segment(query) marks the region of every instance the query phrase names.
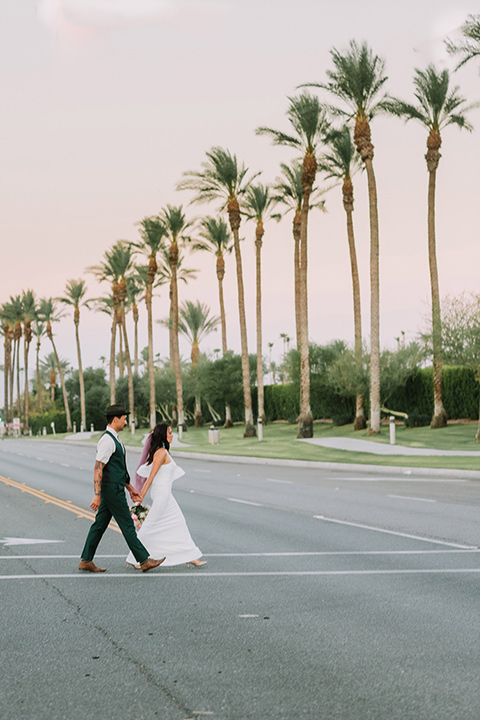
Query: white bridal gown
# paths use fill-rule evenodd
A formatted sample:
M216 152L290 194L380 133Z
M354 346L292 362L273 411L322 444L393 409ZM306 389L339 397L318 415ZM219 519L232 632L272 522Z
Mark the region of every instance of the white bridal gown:
M183 514L177 502L172 494L172 483L186 473L172 459L168 454L170 462L162 465L154 478L150 488L151 497L153 501L147 516L138 532L138 537L148 551L151 558L156 559L166 558L161 567L178 565L199 559L203 554L192 540ZM140 476L148 478L152 465L143 464L136 470ZM127 558L127 563L138 564L135 558L131 552Z

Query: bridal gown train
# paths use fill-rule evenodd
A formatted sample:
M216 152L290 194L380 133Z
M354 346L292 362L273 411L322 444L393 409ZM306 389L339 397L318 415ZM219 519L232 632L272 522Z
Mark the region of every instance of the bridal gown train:
M150 488L151 497L153 501L147 516L138 533L138 538L148 550L149 556L155 559L166 558L161 567L172 566L200 559L202 553L192 540L183 514L177 502L172 494L172 485L175 480L186 474L169 455L170 462L162 465L154 478ZM144 464L137 469L137 473L143 477L149 477L151 465ZM138 563L131 552L127 558L127 563L134 564Z

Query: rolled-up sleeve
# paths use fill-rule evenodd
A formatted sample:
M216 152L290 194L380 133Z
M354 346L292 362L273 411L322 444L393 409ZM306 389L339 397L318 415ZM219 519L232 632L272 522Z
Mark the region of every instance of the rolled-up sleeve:
M106 464L110 459L112 455L115 451L115 441L110 433L105 433L100 439L97 445L96 461Z

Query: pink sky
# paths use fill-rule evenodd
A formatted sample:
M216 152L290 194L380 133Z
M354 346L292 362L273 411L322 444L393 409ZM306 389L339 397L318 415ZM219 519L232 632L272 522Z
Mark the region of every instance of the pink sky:
M387 61L388 92L411 99L413 70L430 62L453 67L443 50L443 38L479 9L475 3L434 0L396 2L340 0L331 5L312 0L81 0L3 0L0 6L0 84L4 107L0 122L2 145L1 279L0 304L31 287L39 297L61 295L68 279L86 277L91 297L104 292L85 271L118 239L137 240L136 222L169 204L188 204L189 196L174 189L184 170L199 168L206 151L216 144L231 149L252 171L263 170L262 182L272 182L279 173L279 162L287 162L294 156L253 133L260 124L286 130L287 99L301 82L324 80L331 47L344 48L350 39L364 40ZM381 263L381 344L391 347L402 330L413 339L429 309L429 281L426 242L427 175L424 157L426 132L420 125L382 117L372 125L379 202ZM478 268L480 264L478 168L480 164L480 136L452 128L445 129L437 183L437 240L441 295L478 290ZM313 213L309 233L310 339L321 344L337 338L353 341L351 282L341 192L335 188L326 197L328 213ZM281 332L294 336L291 217L267 226L264 241L264 343L274 342L273 356L279 361L282 351ZM369 336L369 237L366 177L355 177L355 227L362 286L364 336ZM109 351L109 324L107 316L83 311L81 325L84 365L96 365ZM197 280L181 288L181 299L202 300L218 313L217 289L213 257L194 254L187 263L200 270ZM249 347L255 351L254 225L242 225ZM227 260L226 293L229 347L240 351L234 258ZM472 62L452 77L471 102L480 99L480 63ZM73 324L68 316L55 328L60 355L76 365ZM169 351L166 329L155 326L155 350L165 358ZM168 315L168 294L164 289L154 303L157 320ZM186 207L190 217L215 213L215 207ZM204 341L204 351L222 346L218 332ZM146 319L142 313L140 347L146 346ZM469 116L476 127L480 123L478 109ZM42 354L51 352L46 340Z

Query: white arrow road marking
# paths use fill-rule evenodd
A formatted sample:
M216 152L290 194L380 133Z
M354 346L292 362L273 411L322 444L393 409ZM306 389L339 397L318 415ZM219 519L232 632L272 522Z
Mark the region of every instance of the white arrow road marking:
M59 543L65 541L55 540L38 539L26 538L20 538L4 537L3 540L0 540L1 543L6 546L21 545L41 544L48 543Z

